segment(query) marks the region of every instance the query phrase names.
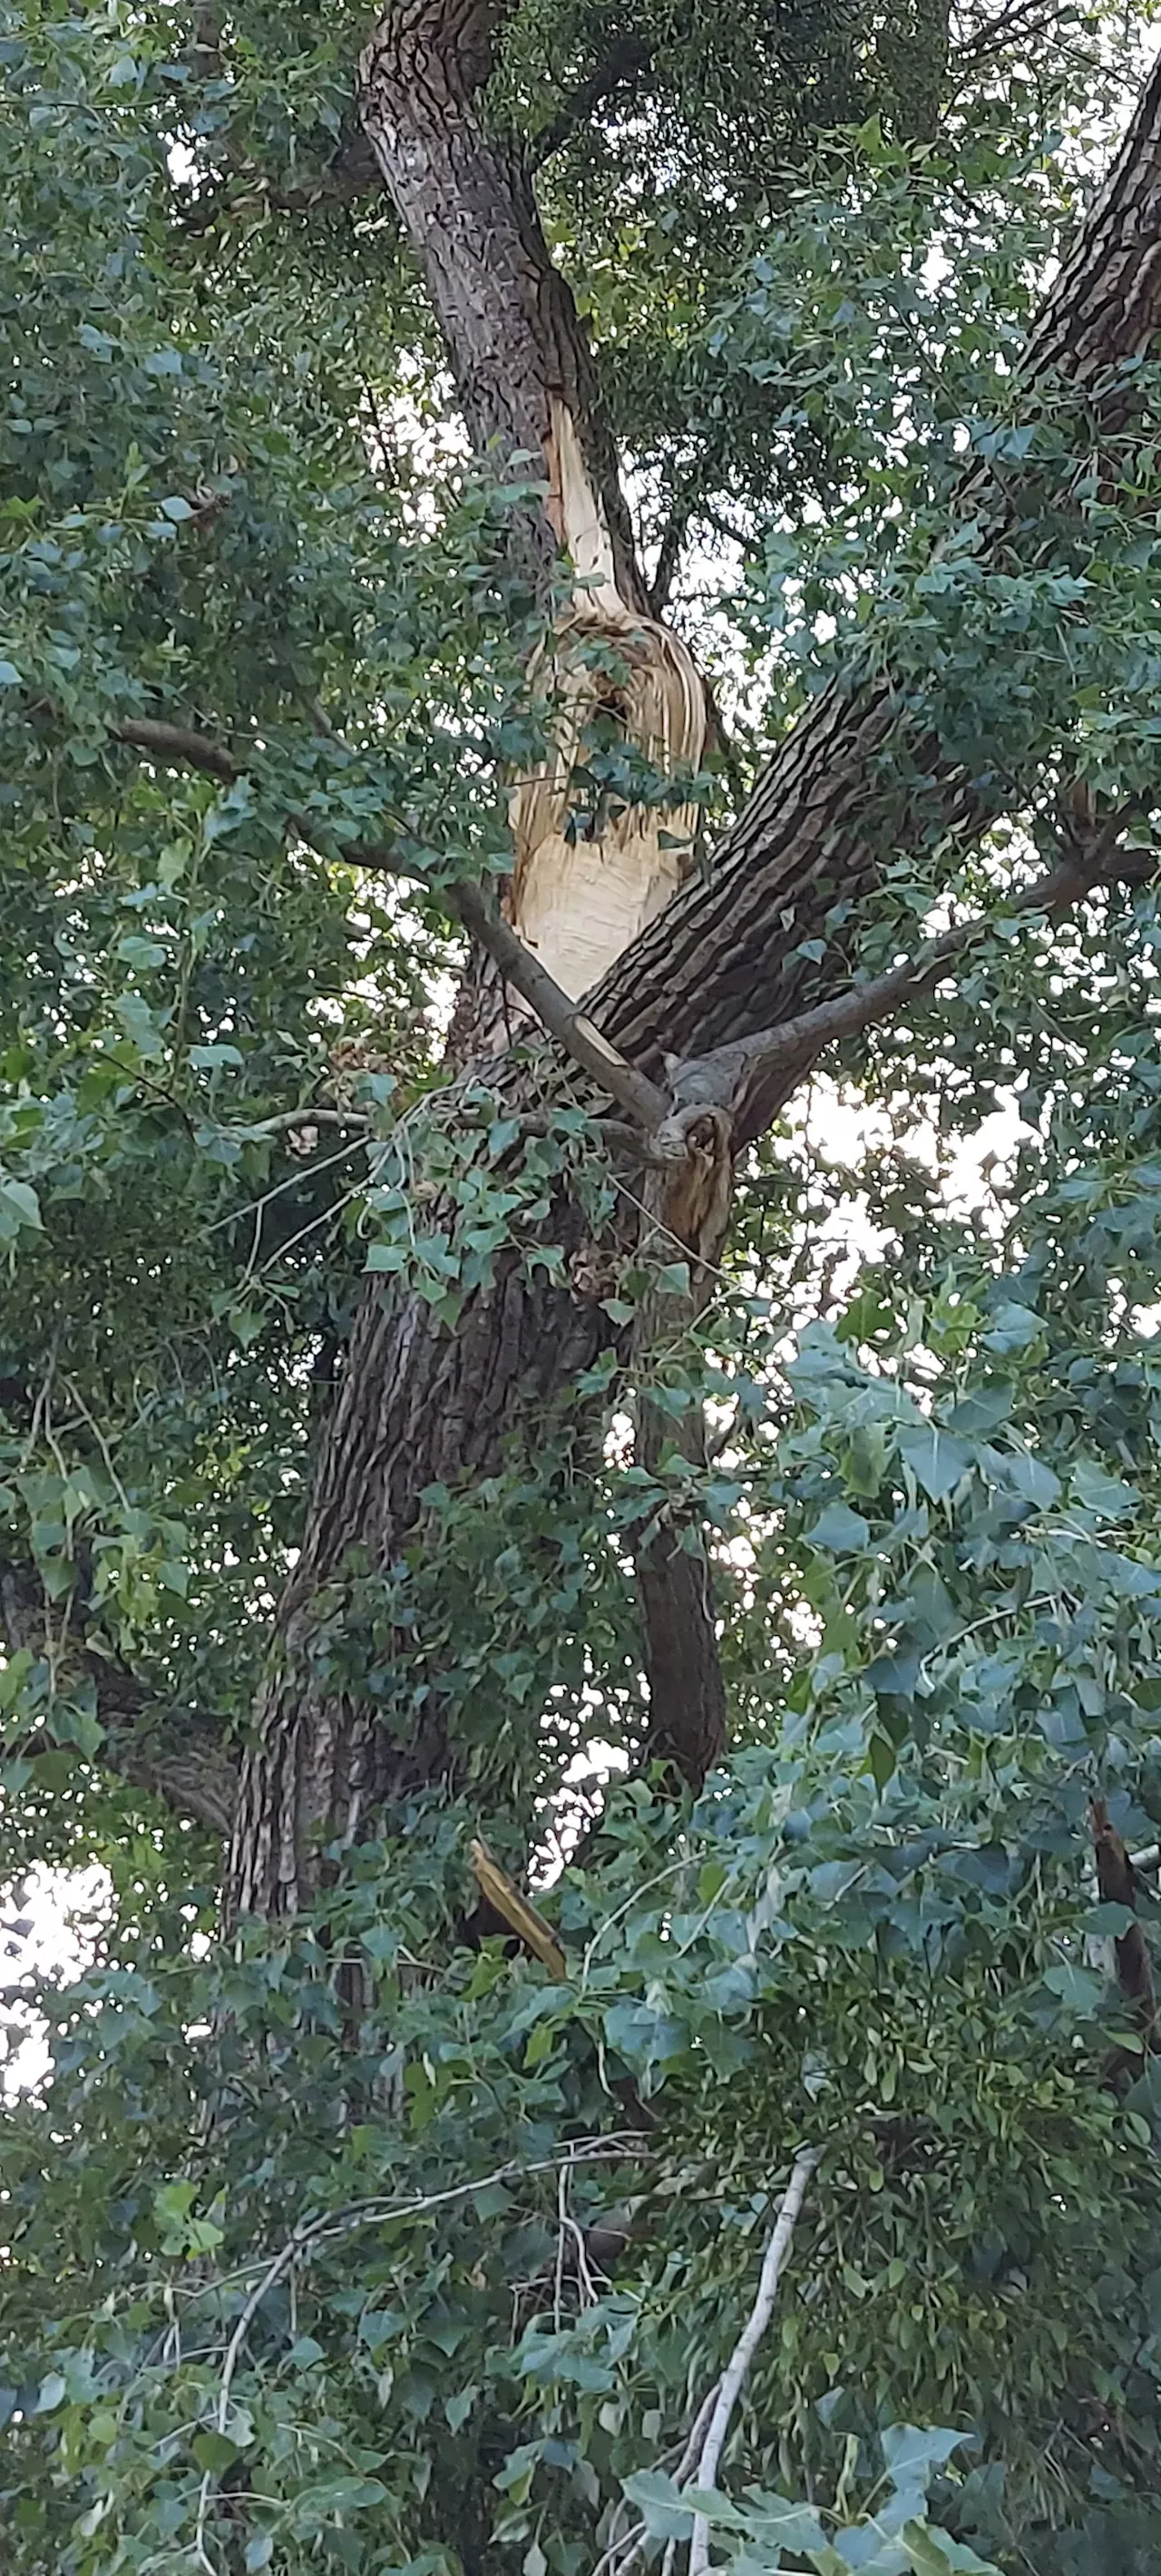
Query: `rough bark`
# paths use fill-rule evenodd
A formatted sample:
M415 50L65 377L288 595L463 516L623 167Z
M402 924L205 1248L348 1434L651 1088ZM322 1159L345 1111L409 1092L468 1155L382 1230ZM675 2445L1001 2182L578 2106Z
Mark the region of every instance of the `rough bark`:
M319 1612L354 1546L373 1569L390 1565L419 1516L421 1495L430 1484L455 1485L499 1471L517 1414L534 1412L561 1382L591 1364L610 1334L599 1304L545 1284L530 1288L512 1259L491 1290L470 1300L457 1333L438 1326L421 1297L371 1286L359 1310L323 1447L300 1557L280 1608L276 1667L256 1716L254 1736L243 1770L231 1858L229 1892L232 1911L293 1912L313 1883L317 1835L325 1827L352 1840L373 1807L441 1777L455 1764L437 1691L426 1701L408 1741L391 1742L367 1697L334 1686ZM584 1234L574 1210L561 1209L561 1231L578 1245Z
M564 530L564 501L553 435L553 404L564 406L571 418L583 469L613 550L617 592L631 608L647 609L592 358L568 283L549 258L529 178L513 141L488 132L479 105L505 0L396 0L377 25L360 64L360 119L420 265L445 338L466 423L478 452L497 451L502 462L522 457L534 472L557 461L544 514L531 513L527 539L552 583Z
M697 812L686 803L661 811L640 803L610 814L573 815L573 779L583 739L596 718L611 722L664 776L698 768L706 740L707 700L684 642L651 615L590 350L570 287L552 261L539 222L530 176L516 144L490 131L480 105L505 0L393 0L363 54L359 113L388 190L422 267L476 449L544 477L546 501L522 513L522 548L547 586L557 591L565 554L574 578L534 677L549 714L553 753L513 794L510 919L568 992L578 998L671 898L688 866Z
M416 1521L425 1484L489 1471L523 1410L588 1361L608 1330L585 1297L525 1288L511 1268L494 1290L469 1302L455 1336L432 1327L427 1308L407 1290L369 1286L323 1451L301 1559L280 1617L278 1670L258 1714L241 1797L230 1884L234 1905L275 1911L298 1903L312 1885L311 1841L322 1828L354 1832L366 1805L449 1760L434 1700L405 1745L387 1744L372 1709L328 1684L316 1613L319 1590L341 1584L344 1560L357 1548L372 1566L387 1565ZM607 973L588 1008L619 1049L656 1079L667 1051L689 1059L778 1022L842 978L843 958L827 931L830 908L872 885L879 857L958 825L964 832L984 827L1003 794L944 760L933 739L908 740L905 712L887 677L829 690L776 758L705 880L689 884ZM393 20L397 65L384 74L373 137L406 221L408 202L436 302L470 287L469 304L542 348L539 323L562 308L498 182L492 148L464 142L470 102L431 77L427 0L415 0ZM1114 428L1130 396L1108 386L1109 371L1146 350L1161 322L1161 66L1153 75L1125 147L1030 340L1029 368L1085 393ZM507 418L513 443L544 427L543 380L516 360L504 386L484 360L478 385L463 388L476 418ZM992 489L993 541L1035 552L1035 497ZM779 1103L769 1095L739 1105L733 1143L754 1134ZM411 85L424 101L413 148L406 117ZM821 965L802 957L804 941L829 941ZM369 58L368 81L383 63L381 30ZM793 1089L793 1069L781 1068L779 1098Z

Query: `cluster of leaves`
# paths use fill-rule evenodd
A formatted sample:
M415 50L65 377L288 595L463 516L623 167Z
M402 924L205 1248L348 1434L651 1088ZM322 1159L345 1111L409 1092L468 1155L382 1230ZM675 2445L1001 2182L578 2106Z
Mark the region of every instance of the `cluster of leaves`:
M1021 1582L1020 1553L1044 1565L1053 1497L996 1425L939 1429L816 1329L793 1362L797 1400L781 1463L809 1504L803 1591L846 1590L769 1746L739 1752L678 1828L641 1782L613 1801L596 1845L547 1898L567 1950L563 1985L491 1942L475 1954L451 1943L469 1815L417 1804L399 1839L358 1849L311 1925L205 1954L209 1896L185 1876L181 1923L166 1862L79 1988L52 1994L56 2080L9 2122L4 2340L9 2366L7 2508L17 2567L91 2570L183 2562L199 2543L215 2567L506 2564L573 2570L596 2556L623 2497L660 2541L687 2531L690 2510L657 2470L734 2343L791 2150L811 2139L824 2149L776 2325L754 2364L742 2425L747 2490L710 2501L719 2543L749 2567L931 2569L990 2562L1070 2569L1071 2521L1093 2566L1145 2566L1158 2536L1142 2497L1159 2441L1153 2367L1157 2103L1149 2067L1122 2103L1103 2080L1109 2050L1140 2054L1141 2033L1089 1959L1126 1921L1089 1890L1087 1794L1099 1774L1125 1831L1147 1835L1158 1794L1149 1756L1161 1569L1128 1533L1133 1496L1104 1469L1074 1470L1069 1522L1046 1573ZM907 1488L872 1554L895 1584L864 1612L858 1590L891 1478ZM948 1633L953 1583L995 1610ZM917 2447L888 2428L910 2420L947 2428ZM356 2029L341 1961L364 1961ZM937 2464L929 2527L917 2491Z
M1013 1195L1009 1254L973 1220L916 1223L898 1153L860 1175L899 1252L791 1344L755 1296L734 1356L663 1376L674 1403L704 1382L737 1416L702 1501L721 1526L734 1696L749 1743L682 1821L641 1782L614 1795L597 1839L548 1896L569 1961L564 1985L491 1942L477 1955L454 1946L472 1811L417 1804L397 1839L346 1854L339 1883L292 1938L250 1933L231 1963L203 1946L213 1898L161 1837L81 1987L46 1997L57 2032L54 2086L11 2120L5 2326L11 2413L8 2502L19 2567L129 2568L206 2549L214 2567L544 2565L569 2576L642 2516L657 2548L686 2535L692 2510L664 2469L737 2336L790 2153L805 2139L824 2149L774 2327L754 2364L727 2493L709 2499L716 2549L749 2568L1033 2566L1048 2576L1149 2566L1157 2536L1155 2071L1105 1969L1126 1915L1096 1901L1087 1809L1099 1790L1130 1844L1156 1835L1161 1564L1156 1551L1160 1366L1141 1313L1161 1292L1161 1180L1148 1150L1152 1081L1123 1044L1108 970L1107 1081L1068 1089L1026 1146L1040 1170ZM639 1471L610 1469L596 1522L574 1501L572 1613L545 1578L547 1532L570 1547L564 1496L512 1484L447 1517L431 1587L453 1585L468 1689L511 1691L505 1641L519 1639L532 1698L559 1674L561 1624L607 1656L581 1594L585 1552L643 1508ZM1120 2100L1105 2078L1111 2052L1141 2068ZM356 2033L341 1964L365 1962ZM814 1258L805 1190L797 1225L804 1282ZM655 1482L659 1509L690 1470L675 1459Z

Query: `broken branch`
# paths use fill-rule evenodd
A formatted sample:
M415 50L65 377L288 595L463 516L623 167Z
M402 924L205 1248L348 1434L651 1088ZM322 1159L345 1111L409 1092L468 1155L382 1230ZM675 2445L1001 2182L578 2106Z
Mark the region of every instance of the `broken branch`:
M443 890L449 906L494 959L505 979L522 996L544 1028L648 1136L666 1119L670 1103L660 1088L632 1067L494 908L483 888L466 880L453 880ZM226 785L234 784L246 767L224 745L195 729L156 719L121 720L112 730L114 739L159 759L192 768ZM423 870L394 851L374 844L354 843L342 848L343 863L378 872L390 871L427 883ZM303 817L290 813L287 821L309 846L318 847L316 832Z

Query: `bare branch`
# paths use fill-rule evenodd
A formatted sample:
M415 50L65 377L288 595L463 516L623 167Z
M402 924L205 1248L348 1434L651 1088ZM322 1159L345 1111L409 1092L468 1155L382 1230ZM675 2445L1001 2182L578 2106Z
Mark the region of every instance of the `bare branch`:
M694 2480L695 2488L705 2489L713 2487L733 2411L774 2308L779 2282L809 2181L819 2165L821 2150L805 2145L797 2151L764 2259L757 2292L749 2318L722 2377ZM696 2515L690 2543L688 2576L702 2576L708 2565L708 2523L703 2515Z
M675 1099L682 1105L713 1104L730 1110L739 1129L749 1135L761 1132L787 1100L807 1070L831 1044L860 1032L928 992L947 967L996 925L987 915L963 922L923 945L915 956L782 1023L677 1065L671 1074ZM1075 843L1063 858L1010 901L1006 917L1028 913L1058 915L1116 873L1112 863L1115 842L1132 818L1122 810L1083 850Z
M565 99L553 120L530 144L528 160L534 172L564 147L574 133L613 92L651 67L652 49L646 39L630 34L619 36L591 72Z
M492 906L480 887L463 881L447 886L446 896L467 927L492 956L508 982L522 995L543 1025L590 1076L625 1109L627 1115L650 1135L662 1126L671 1106L665 1092L629 1065Z
M151 719L123 719L112 730L115 739L129 746L140 749L170 764L190 767L227 785L233 784L241 773L239 765L224 746L195 729Z

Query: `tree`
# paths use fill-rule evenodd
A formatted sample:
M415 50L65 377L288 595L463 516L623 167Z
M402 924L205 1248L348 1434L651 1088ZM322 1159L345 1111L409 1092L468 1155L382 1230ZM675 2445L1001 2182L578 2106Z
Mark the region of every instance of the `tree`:
M1161 75L1124 109L1124 24L1047 5L966 19L817 8L649 12L628 32L599 7L399 0L378 20L274 10L7 11L3 1065L4 1873L98 1859L106 1876L86 1974L45 1991L55 2067L9 2117L5 2498L18 2568L389 2569L775 2568L1147 2568L1161 2539L1152 2311L1159 2231L1148 1875L1156 1814L1158 1168L1153 1159ZM963 1205L953 1159L1001 1094L1019 1138ZM860 1102L847 1170L801 1106L816 1066L833 1116Z

